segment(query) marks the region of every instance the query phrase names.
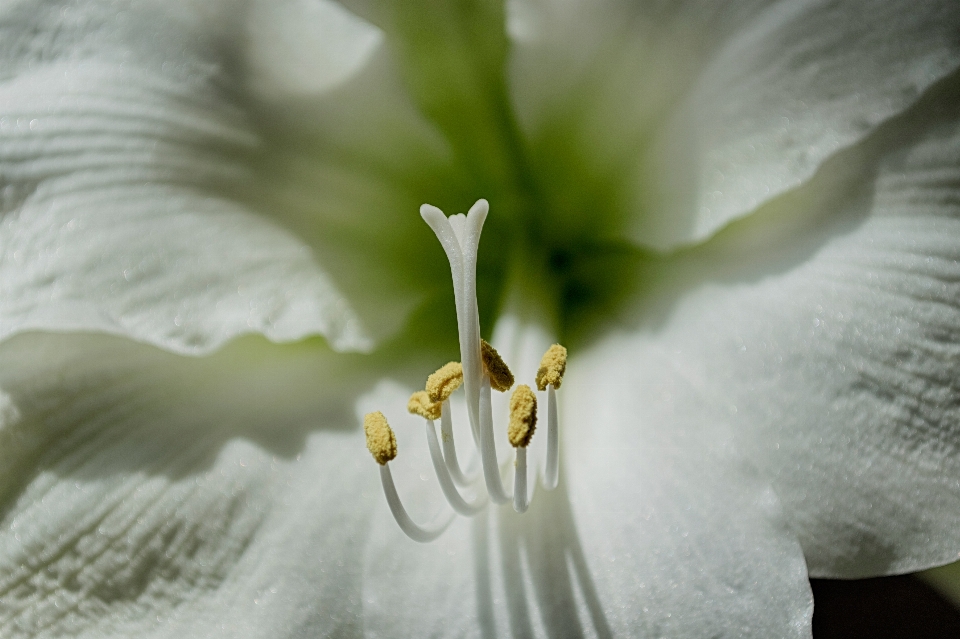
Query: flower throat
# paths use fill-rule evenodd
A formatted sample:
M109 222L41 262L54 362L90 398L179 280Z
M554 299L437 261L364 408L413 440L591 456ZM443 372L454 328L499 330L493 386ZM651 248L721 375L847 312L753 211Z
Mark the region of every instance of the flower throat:
M461 362L450 362L428 377L425 390L414 392L408 403L408 411L424 417L427 442L433 467L442 491L453 512L440 515L436 521L424 526L415 523L405 511L395 486L389 464L397 455L396 437L382 412L368 413L363 420L367 446L379 466L382 485L391 512L405 534L417 542L430 542L443 533L457 514L469 517L481 512L489 500L499 505L512 501L516 512L525 512L529 504L527 481L527 449L535 432L538 419L537 396L528 384L520 384L514 389L509 402L510 413L506 436L515 450L514 475L512 495L504 488L503 468L497 457L491 402L491 390L505 392L514 387L514 376L495 348L480 338L476 290L476 270L479 239L489 208L487 201L480 198L467 213L447 217L436 207L425 204L420 209L421 216L435 233L447 256L453 280L461 357ZM561 385L566 365L566 348L554 343L543 356L535 381L538 389L547 393L547 453L542 485L547 491L557 487L559 472L559 441L556 394ZM449 399L462 385L466 397L467 413L473 441L479 456L480 468L463 470L457 457ZM477 494L471 501L463 497L459 488L470 489ZM440 419L441 437L437 436L435 422Z

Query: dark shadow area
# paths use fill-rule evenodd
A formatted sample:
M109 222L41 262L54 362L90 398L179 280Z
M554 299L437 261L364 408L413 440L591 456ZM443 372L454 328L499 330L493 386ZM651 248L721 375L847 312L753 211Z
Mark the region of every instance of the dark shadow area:
M954 639L960 636L960 611L943 598L932 588L916 577L907 575L858 580L841 580L811 579L815 607L812 626L814 639Z

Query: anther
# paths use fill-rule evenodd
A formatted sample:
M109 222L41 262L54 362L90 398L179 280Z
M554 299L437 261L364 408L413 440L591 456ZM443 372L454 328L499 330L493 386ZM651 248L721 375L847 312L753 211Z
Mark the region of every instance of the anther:
M516 448L524 448L528 446L533 436L536 427L537 417L537 402L535 394L529 386L521 384L513 392L509 402L510 416L508 431L508 439L511 445Z
M432 402L427 391L418 391L412 394L408 402L408 412L419 415L428 420L435 420L440 419L442 402Z
M561 385L566 366L567 352L566 348L558 344L553 344L546 352L542 358L536 376L536 383L539 390L545 391L548 384L559 390Z
M378 411L364 415L364 428L367 446L376 462L382 466L386 464L397 456L397 445L394 433L382 412Z
M426 392L429 396L430 401L436 403L441 403L449 398L453 392L457 390L463 383L463 368L459 362L449 362L428 377L426 384Z
M510 389L514 383L514 376L495 348L486 341L481 339L481 357L485 371L489 377L491 388L498 391L503 392Z

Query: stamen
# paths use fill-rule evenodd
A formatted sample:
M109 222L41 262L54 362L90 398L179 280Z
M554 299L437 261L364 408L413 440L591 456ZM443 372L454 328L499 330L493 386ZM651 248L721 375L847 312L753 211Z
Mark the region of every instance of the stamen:
M515 381L512 373L495 348L486 341L481 339L481 356L485 371L489 377L491 387L497 391L504 392L512 387Z
M469 517L478 514L486 505L486 499L480 496L472 503L468 503L459 493L455 487L449 471L444 461L436 434L434 422L430 420L425 420L426 426L426 434L432 462L437 477L444 495L451 507L459 514Z
M397 445L395 436L382 412L378 411L364 415L364 428L367 446L377 463L384 466L397 456Z
M567 349L559 344L553 344L542 357L536 377L536 381L539 391L547 390L547 451L546 464L543 481L543 485L546 490L553 490L558 484L559 450L559 440L556 395L555 390L560 388L566 367Z
M432 401L426 391L418 391L412 394L408 402L408 412L419 415L428 420L433 420L440 419L441 415L441 403Z
M364 428L367 446L374 458L380 466L380 475L384 493L393 516L404 533L413 540L424 543L434 540L445 531L455 517L452 513L445 518L440 517L433 523L425 527L418 526L408 515L399 498L388 462L396 458L397 446L394 433L383 414L378 411L364 415Z
M463 370L460 362L449 362L428 377L426 384L426 391L429 396L430 401L439 403L447 400L463 383Z
M536 375L536 382L537 386L540 391L546 390L546 385L552 385L556 390L560 388L566 367L567 349L559 344L553 344L546 352L542 358L539 368Z
M527 448L535 431L537 418L537 405L536 396L529 386L521 384L513 392L509 403L510 419L508 430L508 439L512 446L516 448L516 454L514 488L514 508L516 512L521 513L525 512L528 506L527 485Z

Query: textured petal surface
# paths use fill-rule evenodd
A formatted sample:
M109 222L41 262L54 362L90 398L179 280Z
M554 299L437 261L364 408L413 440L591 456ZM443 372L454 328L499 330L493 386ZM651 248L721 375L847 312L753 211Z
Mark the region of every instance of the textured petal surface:
M263 144L244 114L235 106L234 95L242 85L236 52L221 40L238 8L211 17L218 30L159 5L91 3L76 8L51 2L17 6L0 17L0 59L5 67L0 82L0 207L0 338L28 329L99 331L124 335L179 352L207 352L243 333L258 332L283 342L319 332L339 348L366 348L370 342L353 312L318 263L308 244L259 214L271 206L250 206L256 181L249 164Z
M0 348L0 492L3 502L0 530L0 633L5 637L44 637L357 636L360 632L361 557L377 487L351 407L349 363L322 345L279 347L249 337L208 358L183 358L117 338L101 336L42 336L31 334L14 337Z
M658 178L653 183L667 188L656 201L662 214L648 218L653 224L633 227L635 239L660 247L702 239L766 201L808 179L831 154L864 138L881 123L915 102L921 93L960 64L960 8L955 3L872 0L857 2L780 2L762 12L713 56L652 148L657 162L649 162Z
M864 145L836 158L805 189L758 214L758 219L731 229L703 251L695 251L663 267L672 273L660 282L676 296L647 329L656 331L663 347L689 363L689 373L719 410L731 410L740 448L773 482L791 524L799 534L812 575L850 577L907 572L957 559L960 548L960 432L957 415L960 398L957 343L960 332L960 248L960 126L957 119L957 81L953 81Z
M553 494L538 490L529 512L519 517L509 508L493 509L471 521L461 519L433 545L420 545L405 539L383 505L377 509L364 578L365 631L372 637L394 637L398 628L416 630L420 635L453 637L558 636L808 637L812 606L803 558L795 536L784 523L774 491L747 473L734 451L726 412L706 421L712 407L686 401L690 390L671 355L650 341L622 335L609 338L570 364L561 395L565 479ZM398 420L401 454L395 462L403 496L420 522L428 520L440 507L418 419ZM378 396L381 408L397 416L403 410L404 392L385 388Z
M539 2L518 0L511 4L512 32L518 44L512 65L514 98L541 183L557 187L549 206L574 224L581 210L602 204L617 215L599 219L609 233L623 233L640 246L662 250L698 242L767 201L809 179L829 155L864 138L880 124L915 102L921 93L960 64L960 49L955 34L960 26L960 11L953 2L892 2L882 0L836 3L813 1L702 3Z

